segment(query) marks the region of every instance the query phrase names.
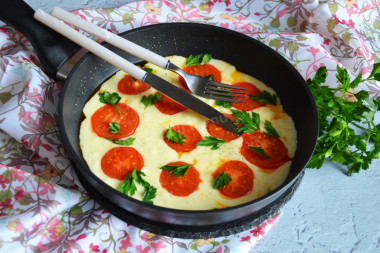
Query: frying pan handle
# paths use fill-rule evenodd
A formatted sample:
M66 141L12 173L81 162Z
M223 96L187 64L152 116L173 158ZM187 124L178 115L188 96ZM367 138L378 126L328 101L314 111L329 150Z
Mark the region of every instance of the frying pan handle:
M35 20L33 16L35 12L28 4L21 0L0 0L0 20L13 27L26 36L30 41L46 72L50 77L55 78L57 71L61 65L80 49L78 45L67 39L41 23Z

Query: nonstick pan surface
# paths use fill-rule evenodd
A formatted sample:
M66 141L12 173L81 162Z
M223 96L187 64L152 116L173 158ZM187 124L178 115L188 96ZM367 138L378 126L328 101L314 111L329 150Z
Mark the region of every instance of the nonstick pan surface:
M117 213L119 218L123 218L123 213L136 215L145 221L179 227L203 230L217 225L230 223L248 216L254 218L260 211L284 198L285 194L299 180L307 163L313 152L318 134L318 116L314 100L303 78L286 60L273 50L261 43L245 35L222 28L209 25L190 23L169 23L143 27L126 32L120 35L163 56L176 55L187 56L191 54L208 53L212 54L213 58L223 60L232 64L240 71L256 77L275 90L286 112L293 118L297 132L297 150L292 162L291 170L285 182L278 188L269 194L258 199L238 206L215 210L199 211L191 211L170 209L147 204L129 197L108 186L91 173L81 155L79 144L79 126L82 115L82 109L86 102L102 83L114 74L118 69L91 54L86 55L75 67L67 78L61 95L59 107L60 127L62 138L84 187L98 197L98 201L107 209L107 205ZM141 60L110 45L103 44L108 48L134 63L140 63Z

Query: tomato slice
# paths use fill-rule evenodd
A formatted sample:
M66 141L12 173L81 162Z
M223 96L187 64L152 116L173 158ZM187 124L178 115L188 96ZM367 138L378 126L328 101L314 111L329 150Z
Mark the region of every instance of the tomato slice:
M224 128L217 124L212 121L208 120L206 124L206 128L209 134L214 137L219 138L223 140L228 142L232 140L236 139L240 136L231 132L224 129ZM232 121L234 122L237 118L234 116L230 114L223 114Z
M212 175L214 179L219 176L222 172L226 172L229 177L231 178L231 182L223 187L218 189L221 194L227 197L232 198L239 198L248 194L252 191L254 183L254 174L252 170L248 165L241 161L236 160L232 160L222 164Z
M239 152L251 163L257 166L262 169L267 170L272 170L276 169L286 162L290 160L287 149L282 141L278 138L272 137L267 135L260 131L255 132L242 135L243 139L243 144ZM260 155L256 152L248 148L249 147L261 147L269 158L266 158Z
M252 99L248 96L244 97L246 98L239 98L240 100L244 100L244 102L233 102L232 101L231 106L239 110L248 111L250 111L256 109L256 108L264 106L265 104L254 100ZM262 91L257 88L254 84L247 82L239 82L232 85L242 87L248 89L247 93L249 94L247 95L257 95L258 93L262 93Z
M151 88L150 87L148 84L147 84L139 80L135 80L132 76L128 75L125 75L118 83L118 91L121 93L131 95L135 95L143 92Z
M195 75L208 78L212 75L212 80L216 81L217 82L221 82L222 78L221 76L221 72L217 68L210 64L206 63L202 64L196 65L190 65L183 68L183 71L189 74ZM184 79L180 76L179 77L179 81L182 85L188 89L187 85Z
M198 189L198 186L201 181L199 172L195 168L194 166L191 166L183 177L179 176L174 176L168 171L162 170L160 174L160 185L164 188L170 193L176 196L184 197L189 195ZM167 165L187 165L187 163L180 161L176 162L172 162Z
M203 139L202 138L202 137L196 128L192 126L188 125L177 125L173 127L170 128L173 130L177 132L178 132L186 137L187 138L182 141L185 143L180 143L174 142L174 143L166 138L166 135L167 131L165 131L163 135L165 143L171 148L176 151L179 152L189 152L196 148L196 144Z
M139 117L137 113L134 109L123 103L118 103L117 107L121 115L117 112L116 108L112 105L107 104L100 108L92 115L91 119L92 129L98 136L107 138L108 139L116 139L118 140L124 138L133 134L139 124ZM110 133L109 126L110 126L110 122L114 122L120 124L120 133Z
M187 108L178 103L165 95L161 93L161 100L155 103L154 104L154 105L161 113L169 115L173 115L187 110Z
M124 180L127 175L135 168L141 170L144 165L144 160L140 153L135 149L131 147L116 147L108 151L103 157L101 161L101 166L102 170L105 174L111 178L119 179L120 180Z

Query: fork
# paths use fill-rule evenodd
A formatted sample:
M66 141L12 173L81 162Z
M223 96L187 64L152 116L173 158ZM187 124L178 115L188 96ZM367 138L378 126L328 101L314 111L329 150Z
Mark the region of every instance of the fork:
M241 98L246 98L247 95L246 88L241 87L218 82L202 77L188 74L171 62L166 58L159 55L128 40L121 37L93 24L80 18L69 12L59 7L54 7L52 13L55 17L103 40L123 50L162 68L172 71L183 77L190 91L198 96L224 102L244 102Z

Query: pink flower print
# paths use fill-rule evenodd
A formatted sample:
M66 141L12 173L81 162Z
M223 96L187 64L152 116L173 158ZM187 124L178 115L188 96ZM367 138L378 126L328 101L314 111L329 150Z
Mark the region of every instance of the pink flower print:
M58 241L65 237L65 227L57 217L55 217L49 221L47 225L47 228L50 235L48 236L52 239L56 241Z
M0 32L7 34L5 33L7 33L7 29L4 27L0 27Z
M78 241L87 237L86 236L85 234L82 234L78 236L75 240Z
M5 212L2 212L6 209L9 209L13 207L12 203L11 205L10 202L11 204L11 200L10 198L5 201L7 202L0 202L0 216L6 216Z
M148 253L150 249L150 247L148 246L144 248L143 247L142 245L138 245L134 248L136 248L136 252L141 253Z
M127 235L127 238L123 240L120 241L121 247L120 245L119 249L126 249L130 247L133 247L132 243L130 241L130 237L131 236Z
M151 247L153 248L155 253L159 252L160 249L166 248L166 245L161 241L156 242L158 243L153 242L151 243Z
M148 234L146 231L145 233L141 235L141 239L144 241L148 241L149 240L148 235Z
M330 44L331 40L329 39L325 39L323 43L323 44L328 45Z
M222 253L223 252L222 247L223 246L219 246L217 250L216 249L216 253Z
M46 113L42 113L42 114L38 119L37 125L41 130L46 132L47 130L51 130L54 126L54 121L53 117Z
M246 237L242 237L240 241L243 241L241 242L246 241L250 240L250 236L244 236Z
M265 230L266 224L262 224L262 225L256 227L252 230L250 231L254 237L258 237L259 235L263 235L265 234Z
M312 47L309 48L305 50L311 53L312 53L313 56L315 57L315 56L319 51L319 49Z
M16 192L14 196L15 200L18 202L20 202L22 200L23 196L27 195L26 194L24 190L19 186L18 186L15 188Z
M7 184L11 183L10 182L8 178L7 179L3 179L3 175L0 175L0 184L3 190L4 189L5 189Z
M258 12L254 13L254 15L259 16L260 14L261 13Z
M92 242L89 246L92 251L95 252L100 252L99 247L98 245L94 245Z
M15 221L10 221L7 226L8 229L17 233L22 231L24 228L23 224L20 221L20 219L16 219Z
M38 194L41 196L42 196L49 193L49 192L53 194L54 192L55 194L55 188L54 190L55 184L51 183L45 183L40 181L39 188L40 186L40 190Z

